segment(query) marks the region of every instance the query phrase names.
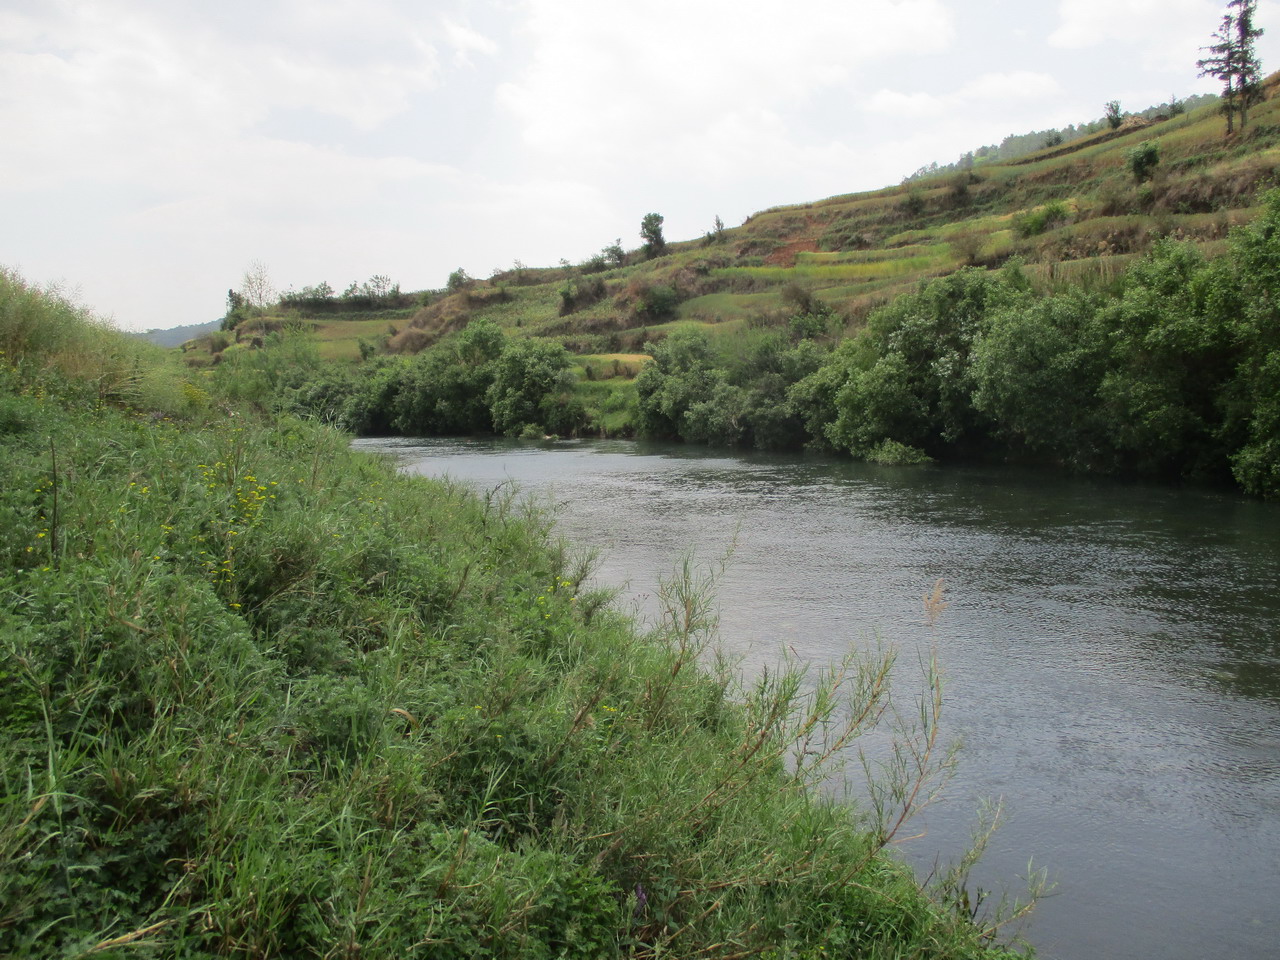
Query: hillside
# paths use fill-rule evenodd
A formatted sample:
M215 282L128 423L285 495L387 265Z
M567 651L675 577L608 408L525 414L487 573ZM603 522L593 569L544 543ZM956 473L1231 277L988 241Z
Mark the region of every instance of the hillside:
M620 265L602 255L575 266L510 269L452 292L426 292L427 306L380 315L302 312L335 357L358 357L357 340L389 337L389 351L415 353L477 318L491 318L512 335L555 338L576 354L636 352L656 336L682 327L701 326L714 338L731 337L744 326L783 322L799 298L816 297L842 316L847 330L855 329L872 309L928 278L947 274L967 265L996 266L1015 256L1025 259L1037 284L1108 284L1161 236L1187 239L1214 253L1231 228L1255 215L1259 185L1271 182L1280 163L1280 103L1270 98L1253 112L1247 134L1226 141L1223 122L1213 105L1159 123L1134 118L1118 131L1106 131L1008 162L987 163L968 170L873 191L762 211L740 226L693 241L669 243L665 255L646 260L641 250L628 251ZM1150 183L1136 184L1125 155L1146 140L1158 145L1159 160ZM1273 92L1280 75L1267 81Z
M226 330L187 347L187 364L213 366L218 380L272 381L271 403L365 433L649 436L764 449L818 448L883 461L971 458L1030 461L1089 471L1237 484L1252 493L1280 494L1280 459L1274 454L1270 407L1275 289L1266 265L1276 204L1265 199L1280 166L1280 112L1273 75L1246 131L1227 139L1218 109L1209 105L1171 119L1141 117L1035 153L873 191L762 211L735 228L716 227L699 240L665 243L652 235L638 251L611 244L581 264L506 270L480 281L455 271L445 289L405 295L387 281L336 297L326 285L257 310L237 305ZM1070 405L1074 419L1068 428L1040 408L1047 393ZM284 351L265 350L290 331L310 334ZM335 369L323 361L358 359L362 363Z

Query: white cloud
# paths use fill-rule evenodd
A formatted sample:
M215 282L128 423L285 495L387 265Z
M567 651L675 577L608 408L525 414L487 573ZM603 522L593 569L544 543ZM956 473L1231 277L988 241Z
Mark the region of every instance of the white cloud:
M1048 74L1028 71L1018 71L1010 73L991 73L985 74L964 85L955 95L955 100L970 102L1007 102L1011 100L1038 100L1054 96L1063 89L1057 79Z
M69 275L95 304L138 326L207 319L251 257L264 258L280 286L390 274L406 286L439 284L458 265L480 275L500 262L546 263L587 256L620 234L631 245L642 213L660 210L671 238L699 236L717 212L731 223L761 208L884 185L924 162L946 160L1014 132L1085 120L1113 96L1136 108L1187 88L1199 50L1219 21L1223 0L1083 0L1024 6L1015 24L993 5L944 0L819 0L788 6L762 0L656 0L616 3L582 0L343 0L224 0L203 6L152 0L7 0L0 8L0 129L15 133L0 140L0 262L23 262L41 278ZM1264 64L1280 47L1280 1L1259 4Z
M1061 0L1058 10L1059 23L1048 39L1052 46L1070 50L1083 50L1104 45L1123 47L1126 56L1149 70L1163 70L1192 67L1220 20L1226 5L1215 0Z
M329 257L356 262L355 237L406 250L423 217L409 215L403 198L442 196L463 188L465 178L452 166L400 156L359 156L333 145L273 134L281 110L337 119L355 129L373 129L401 116L446 78L436 48L484 52L485 38L468 28L419 18L413 5L385 3L289 4L255 10L251 30L233 16L244 11L218 9L229 21L187 17L174 5L125 0L53 3L2 14L0 37L0 129L22 132L0 142L0 196L25 209L44 208L38 225L0 225L0 260L58 260L57 274L71 267L117 316L138 322L185 322L194 289L189 283L164 291L152 279L203 273L217 309L220 289L257 252L309 274Z
M777 132L774 119L784 108L794 109L835 88L854 96L865 68L909 50L916 53L941 50L953 36L952 18L941 0L878 0L860 3L814 0L800 9L756 0L657 0L641 5L602 4L594 0L527 0L528 19L522 34L531 59L523 75L499 88L499 101L515 118L529 147L545 155L583 167L638 158L661 164L662 145L705 132L725 121L741 126L752 115L764 122L752 148L768 150L764 135ZM722 148L703 135L701 149L726 155L739 144Z
M882 89L859 103L859 108L867 112L895 117L916 119L939 116L948 108L945 98L924 92L908 93L886 89Z
M303 109L343 119L360 128L375 128L407 110L414 95L436 86L440 73L434 48L416 24L379 5L348 7L346 17L329 8L326 17L292 20L286 33L272 32L270 24L245 36L230 35L207 23L166 19L167 10L139 2L56 4L43 20L11 15L6 23L21 40L0 40L0 128L25 131L0 151L0 169L11 184L40 185L68 175L102 179L154 174L154 170L195 155L207 158L216 176L216 157L231 143L280 109ZM361 49L370 29L390 33L376 50ZM346 48L336 44L335 34L348 29Z
M1079 49L1117 40L1130 42L1136 47L1144 46L1158 38L1191 32L1199 37L1212 30L1226 6L1213 0L1059 0L1059 26L1050 36L1051 45L1072 49Z
M442 22L446 39L455 51L455 60L458 64L468 66L472 65L471 54L476 53L492 56L498 53L498 45L490 38L459 22L447 18Z
M859 108L865 112L903 119L923 120L943 117L974 105L987 106L994 102L1006 105L1014 101L1039 101L1060 93L1061 86L1055 78L1049 74L1023 71L1008 73L987 73L975 78L956 90L940 94L925 92L907 93L883 88L859 103Z

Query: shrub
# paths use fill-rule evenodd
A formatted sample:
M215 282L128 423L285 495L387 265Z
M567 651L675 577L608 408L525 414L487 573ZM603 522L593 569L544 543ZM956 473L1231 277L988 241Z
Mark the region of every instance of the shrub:
M971 200L970 186L976 180L970 170L962 170L951 176L948 181L947 200L952 207L962 207L968 205Z
M1063 201L1053 201L1037 209L1016 215L1013 219L1012 224L1015 234L1022 238L1027 238L1043 234L1049 229L1067 222L1070 218L1070 210Z
M980 258L987 239L985 234L975 230L970 230L958 234L949 242L952 255L964 265L973 266L977 264Z
M1128 151L1125 157L1127 166L1132 174L1136 183L1142 184L1152 178L1156 167L1160 161L1158 141L1145 141Z
M843 215L832 222L819 240L819 249L826 251L839 251L864 249L870 246L871 241L863 231L857 218L847 215Z
M885 440L870 449L865 454L865 459L871 462L887 465L918 465L932 463L932 458L918 448L902 444L892 440Z
M560 302L559 315L565 316L601 300L606 296L607 288L603 278L593 276L567 279L558 291Z
M654 283L638 278L633 278L618 298L618 306L625 308L629 308L634 319L643 323L655 323L662 322L673 316L680 301L679 293L669 284Z
M617 238L613 244L608 245L602 249L601 255L611 266L623 266L626 262L626 254L621 244L621 238Z

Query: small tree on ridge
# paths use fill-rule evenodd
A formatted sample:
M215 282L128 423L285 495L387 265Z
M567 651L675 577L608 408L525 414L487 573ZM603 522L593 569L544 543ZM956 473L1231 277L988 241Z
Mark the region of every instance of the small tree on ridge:
M1118 129L1123 121L1123 115L1119 100L1111 100L1105 106L1105 118L1111 129Z
M640 234L644 242L644 249L646 256L650 258L658 256L665 252L666 245L662 230L662 225L665 217L657 213L648 213L641 219Z

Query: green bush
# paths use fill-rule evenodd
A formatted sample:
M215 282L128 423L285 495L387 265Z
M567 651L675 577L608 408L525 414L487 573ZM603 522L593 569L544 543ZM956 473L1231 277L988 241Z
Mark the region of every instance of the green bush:
M1154 175L1155 169L1160 162L1159 147L1158 141L1144 141L1128 151L1125 156L1125 161L1136 183L1141 184L1151 179Z
M1069 221L1072 212L1063 201L1053 201L1041 207L1014 216L1012 223L1015 234L1023 239L1038 236L1053 228Z
M637 316L647 322L659 323L673 316L679 303L679 295L672 286L665 284L653 284L644 286L636 311Z

